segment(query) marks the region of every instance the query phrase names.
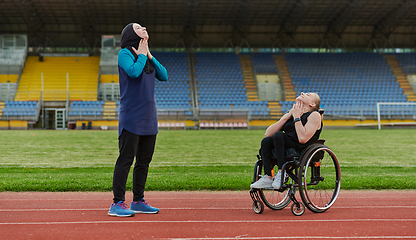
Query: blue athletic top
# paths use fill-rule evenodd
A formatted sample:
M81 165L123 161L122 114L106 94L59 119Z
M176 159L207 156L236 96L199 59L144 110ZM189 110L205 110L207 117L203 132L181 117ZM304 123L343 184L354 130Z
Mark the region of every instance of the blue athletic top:
M124 129L136 135L154 135L158 133L158 125L155 92L155 78L161 81L165 81L169 78L166 69L154 57L150 61L156 70L149 74L143 71L147 58L144 54L139 54L137 60L127 48L124 48L119 51L118 58L119 81L120 91L119 125L119 137Z

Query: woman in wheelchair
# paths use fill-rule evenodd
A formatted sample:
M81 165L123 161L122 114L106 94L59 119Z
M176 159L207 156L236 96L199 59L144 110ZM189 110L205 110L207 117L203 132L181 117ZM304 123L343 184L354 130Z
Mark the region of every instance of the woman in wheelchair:
M281 178L283 165L285 162L285 153L286 149L294 148L298 153L308 146L308 145L317 141L322 129L322 117L318 111L320 106L320 96L316 93L302 93L296 98L296 102L288 113L287 113L277 122L268 127L266 131L265 136L261 143L261 148L260 152L263 160L264 171L265 175L257 181L253 183L250 187L259 189L266 188L271 188L280 189L282 185ZM277 158L278 172L273 179L271 171L271 159L273 155Z

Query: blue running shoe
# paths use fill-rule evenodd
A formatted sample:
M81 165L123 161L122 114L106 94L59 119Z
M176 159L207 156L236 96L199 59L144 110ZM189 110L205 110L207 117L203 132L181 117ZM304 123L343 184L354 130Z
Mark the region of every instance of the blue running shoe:
M135 212L128 209L128 208L126 205L123 201L119 201L117 204L113 203L111 205L108 215L112 216L123 217L131 217L135 215Z
M144 198L142 200L136 203L133 201L130 206L130 210L134 211L136 213L140 213L155 214L159 212L159 209L151 206L146 202Z

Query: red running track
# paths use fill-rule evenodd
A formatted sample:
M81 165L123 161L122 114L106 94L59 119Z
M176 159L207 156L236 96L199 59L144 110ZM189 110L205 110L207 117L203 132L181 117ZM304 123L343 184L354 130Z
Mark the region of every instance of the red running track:
M291 214L290 205L281 211L274 211L266 208L262 214L255 214L252 208L252 202L248 191L240 192L146 192L146 199L152 205L160 208L159 214L138 214L134 217L125 218L111 217L107 215L112 199L112 193L79 192L71 193L30 192L26 193L0 192L0 239L167 239L416 239L416 191L342 191L334 205L326 212L317 214L307 210L300 218ZM130 203L131 198L126 201Z

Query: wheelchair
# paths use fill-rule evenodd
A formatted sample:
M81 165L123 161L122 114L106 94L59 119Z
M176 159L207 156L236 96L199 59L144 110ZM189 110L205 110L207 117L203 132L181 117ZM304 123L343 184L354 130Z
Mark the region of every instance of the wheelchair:
M307 147L300 153L297 152L293 149L286 150L285 163L282 168L286 174L282 174L282 187L278 190L273 188L255 189L250 189L250 195L253 201L253 209L255 213L260 214L264 211L264 205L273 210L280 210L285 208L292 202L291 210L294 215L301 216L305 211L305 207L315 213L322 213L329 209L334 203L339 195L341 183L341 173L338 159L331 149L324 145L325 140L321 139ZM263 161L259 153L254 170L253 183L262 178ZM278 171L276 158L272 158L271 162L272 168L272 175ZM298 189L301 198L301 202L295 198L296 189Z

